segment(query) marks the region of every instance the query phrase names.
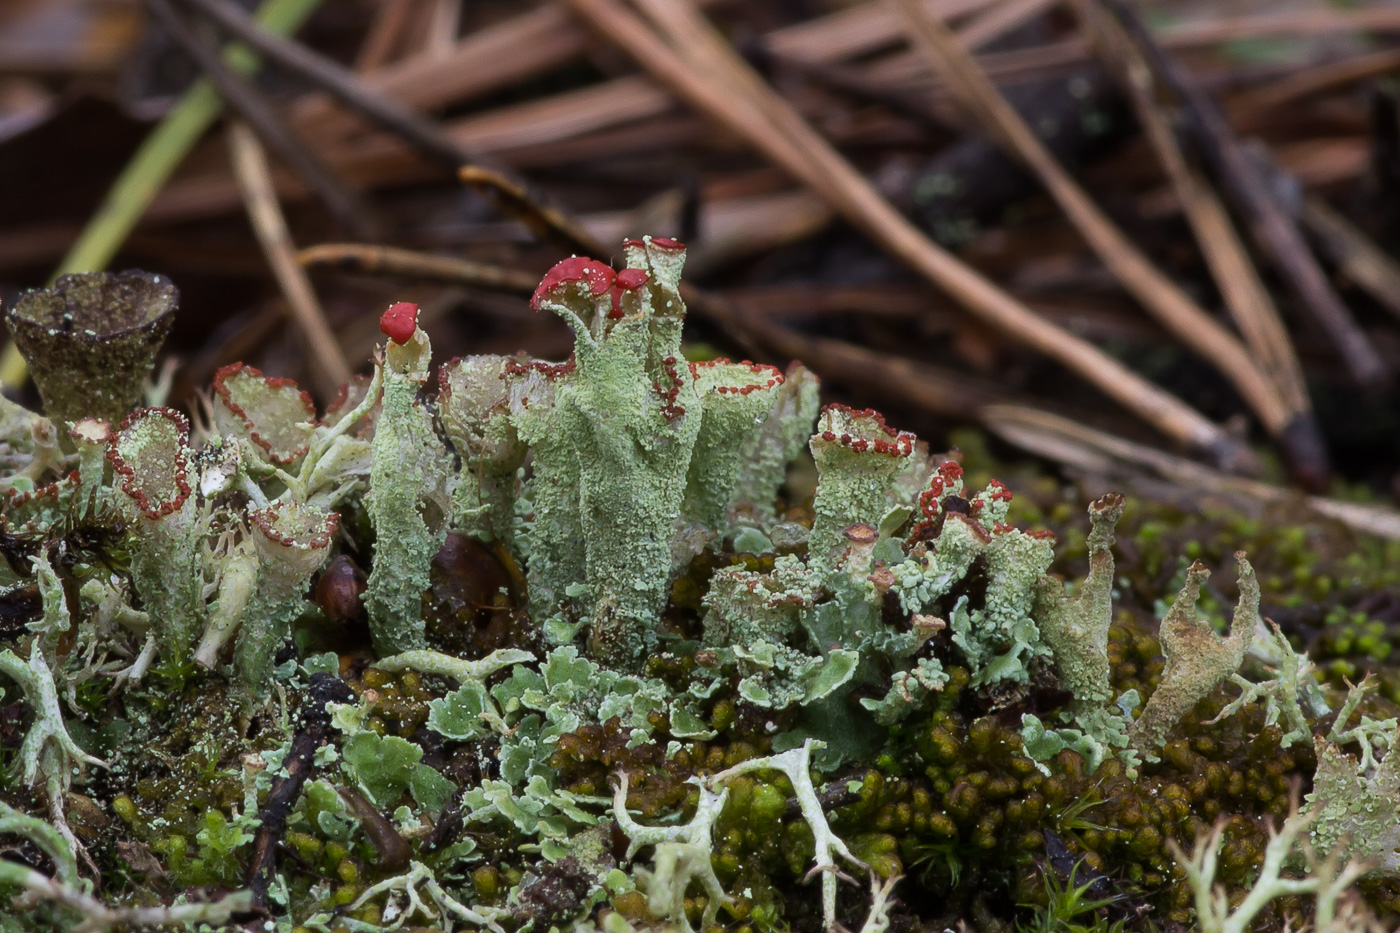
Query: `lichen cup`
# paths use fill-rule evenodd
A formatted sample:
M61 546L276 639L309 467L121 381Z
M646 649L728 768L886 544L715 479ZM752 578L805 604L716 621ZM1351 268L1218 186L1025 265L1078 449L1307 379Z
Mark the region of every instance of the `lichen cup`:
M165 277L135 270L116 274L104 272L73 274L60 277L52 288L30 290L22 294L6 313L6 323L34 378L48 417L57 423L72 422L88 416L117 424L142 402L142 386L171 327L178 302L178 289Z

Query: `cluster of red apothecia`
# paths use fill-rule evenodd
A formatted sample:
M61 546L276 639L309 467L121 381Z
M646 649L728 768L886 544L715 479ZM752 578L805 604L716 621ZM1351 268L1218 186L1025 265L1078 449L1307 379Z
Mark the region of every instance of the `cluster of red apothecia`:
M110 439L106 455L113 467L115 473L123 477L121 485L124 492L133 498L145 516L153 520L161 518L174 512L184 503L191 491L187 478L187 459L189 422L183 414L172 408L146 408L131 413L123 421L117 433ZM165 417L177 426L177 448L175 481L178 495L153 507L145 493L135 481L135 468L125 462L118 448L118 437L138 421L157 415Z
M824 407L823 411L840 411L846 413L849 419L869 421L877 430L895 439L891 442L878 438L869 439L856 437L848 433L837 434L828 430L821 433L822 440L831 443L839 443L857 453L869 451L893 457L907 457L912 453L917 439L912 434L902 433L886 423L882 414L872 409L854 409L837 402Z
M685 408L676 404L682 381L676 366L677 359L673 356L668 356L662 362L670 383L669 387L663 390L659 382L653 381L652 385L662 403L661 410L664 417L669 421L673 421L685 414Z
M259 432L255 423L246 410L236 403L226 382L236 375L245 373L263 382L269 389L276 390L289 387L297 390L307 415L305 421L313 426L319 424L314 403L308 392L300 389L295 380L284 377L266 377L260 369L241 362L235 362L218 369L213 380L213 389L230 411L242 421L251 441L264 450L273 461L283 466L288 465L307 453L310 447L309 443L289 452L279 455L273 448L272 443ZM408 302L394 305L391 311ZM341 390L348 394L348 384ZM417 306L409 305L416 312ZM381 330L384 325L381 317Z
M714 390L719 394L736 394L745 397L753 392L783 384L786 377L774 367L764 364L757 364L745 359L740 365L747 367L752 374L759 376L768 376L767 382L757 382L741 386L719 386ZM718 358L710 361L693 362L689 364L692 379L698 378L698 371L702 368L711 368L721 365L733 365L728 358Z

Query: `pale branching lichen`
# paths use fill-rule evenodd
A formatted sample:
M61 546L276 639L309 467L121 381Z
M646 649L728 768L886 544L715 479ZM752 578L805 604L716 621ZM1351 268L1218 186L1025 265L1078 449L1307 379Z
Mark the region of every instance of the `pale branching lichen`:
M1006 485L941 456L871 411L820 405L817 378L806 369L685 357L680 243L647 237L624 244L624 269L576 256L551 268L531 301L574 329L574 352L564 363L484 354L435 365L415 306L399 302L383 313L373 375L355 378L321 416L297 385L238 363L220 369L194 418L104 390L73 411L44 390L47 418L0 399L0 689L0 747L12 779L0 795L45 817L0 807L0 832L24 837L53 867L0 858L0 884L24 888L21 928L0 911L0 931L59 928L69 921L220 923L251 900L280 933L390 930L414 924L499 931L885 929L953 923L953 910L1013 918L1012 895L1049 890L1049 871L1140 899L1145 930L1157 904L1184 925L1193 906L1165 846L1228 814L1231 834L1176 862L1194 886L1201 929L1242 932L1284 893L1314 895L1318 930L1340 929L1357 863L1378 877L1399 878L1400 729L1369 678L1350 690L1325 738L1313 735L1338 693L1322 642L1297 651L1290 624L1265 627L1253 570L1240 554L1239 603L1228 637L1196 615L1207 562L1195 563L1157 631L1149 604L1173 566L1132 546L1113 554L1124 498L1107 494L1090 505L1086 577L1063 582L1052 533L1016 527L1023 516L1069 534L1060 560L1079 561L1081 533L1056 492L1014 503ZM1308 736L1318 743L1307 844L1296 816L1265 849L1265 816L1282 816L1285 778L1312 761ZM245 884L244 900L181 904L196 892ZM1310 873L1288 879L1280 860L1296 849ZM90 892L77 864L108 873ZM1228 874L1232 901L1213 892Z
M1258 876L1242 898L1231 898L1216 882L1225 827L1219 823L1196 841L1194 850L1189 856L1174 841L1169 844L1194 893L1197 926L1201 933L1247 933L1255 928L1261 913L1277 898L1311 896L1313 910L1310 924L1301 928L1312 933L1380 933L1384 928L1361 901L1352 886L1367 873L1366 864L1354 858L1344 861L1334 852L1322 858L1308 839L1316 815L1297 811L1295 797L1288 817L1276 830L1272 828ZM1307 870L1301 877L1287 877L1288 866L1301 862Z

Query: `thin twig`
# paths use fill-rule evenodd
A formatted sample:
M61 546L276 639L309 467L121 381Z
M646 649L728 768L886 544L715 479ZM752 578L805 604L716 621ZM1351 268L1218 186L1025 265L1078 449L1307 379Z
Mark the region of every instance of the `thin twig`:
M491 159L456 142L432 122L412 112L393 99L368 87L354 72L300 44L269 33L228 0L183 0L279 65L310 80L346 106L398 136L430 157L469 174L464 179L486 193L496 208L508 216L519 218L543 235L560 242L567 251L599 252L595 241L563 213L542 206Z
M399 50L405 29L418 0L384 0L369 29L355 60L355 69L361 73L373 71L388 63Z
M468 151L449 138L432 122L412 112L393 99L371 88L354 72L301 44L271 33L229 0L181 0L280 66L311 81L347 107L407 141L421 152L455 168L465 163L479 160L479 155Z
M1058 360L1173 439L1239 469L1253 466L1248 448L1184 403L1131 371L1090 344L1039 317L969 267L933 243L887 202L856 170L746 66L691 5L673 0L653 0L646 5L653 16L664 20L676 48L670 47L649 27L616 0L568 0L572 8L591 23L600 34L618 43L674 92L731 129L827 198L837 210L899 259L942 288L981 319L1014 338Z
M1238 339L1188 297L1184 291L1153 265L1104 214L985 75L948 29L937 19L927 16L918 0L897 0L905 15L912 43L923 51L930 67L945 78L959 100L975 115L985 131L1028 166L1037 176L1118 281L1175 337L1209 362L1233 384L1270 433L1278 437L1293 419L1279 392Z
M553 241L567 251L591 255L605 256L610 250L589 233L578 221L562 211L547 204L530 193L526 188L503 173L476 165L467 165L458 170L459 180L492 197L493 203L505 214L523 223L537 235L544 239Z
M1275 268L1323 327L1359 383L1373 386L1387 379L1387 367L1346 306L1336 294L1294 223L1283 213L1216 103L1199 87L1191 76L1158 46L1133 10L1119 0L1102 0L1136 42L1158 78L1184 103L1187 123L1205 161L1246 219L1257 244L1271 256Z
M223 102L209 82L201 80L189 89L147 137L107 193L106 197L54 272L51 282L64 274L102 270L108 266L149 205L184 158L222 111ZM254 15L266 30L275 34L293 34L323 0L265 0ZM15 344L9 343L0 362L0 385L20 386L27 377L27 367ZM226 60L232 69L245 74L255 71L259 61L245 48L235 46L226 51Z
M1247 90L1228 99L1228 110L1237 113L1280 107L1305 97L1353 84L1400 69L1400 49L1391 48L1365 55L1355 56L1295 72L1276 81Z
M286 823L306 781L315 770L315 754L323 743L330 728L330 714L326 708L328 703L353 699L353 694L346 684L333 675L319 673L313 675L303 708L297 718L298 728L292 737L282 768L273 779L266 801L257 815L259 823L247 869L247 880L255 908L265 910L268 905L269 889L274 878L278 845L286 829ZM245 130L243 135L255 145L257 141Z
M1400 263L1379 247L1349 220L1333 209L1318 196L1308 196L1303 203L1302 220L1316 243L1332 260L1343 275L1363 288L1379 303L1400 319Z
M965 48L971 50L994 41L1055 4L1058 0L1005 0L979 13L956 31L959 40ZM925 16L928 12L926 6L921 9Z
M296 256L302 267L330 266L343 271L373 275L393 276L422 281L479 288L496 291L529 295L535 290L540 276L535 274L483 263L386 246L345 243L327 243L302 249Z
M1118 22L1087 0L1076 2L1081 21L1087 25L1134 108L1139 123L1167 173L1226 304L1253 354L1278 390L1291 415L1279 438L1295 476L1311 491L1321 491L1327 487L1329 469L1321 435L1313 412L1302 369L1285 325L1222 204L1200 173L1188 163L1166 115L1157 103L1150 69Z
M375 225L370 222L368 210L357 195L343 183L329 166L303 143L269 106L254 86L225 65L217 48L196 34L171 4L170 0L145 0L146 5L160 26L181 49L192 58L223 99L258 135L261 141L313 191L343 228L366 240L376 238Z
M244 197L248 215L255 233L308 345L311 364L318 390L324 398L331 398L342 384L349 382L352 372L344 353L327 323L309 279L297 260L295 247L283 218L265 155L255 135L242 123L233 123L229 129L230 154L234 173Z
M1194 500L1204 491L1274 503L1300 503L1355 530L1392 540L1400 540L1400 512L1370 503L1355 503L1317 496L1302 496L1292 490L1245 478L1225 475L1201 464L1094 429L1072 420L1028 406L991 404L982 411L983 423L998 437L1021 448L1068 465L1103 473L1140 471L1153 474L1192 490Z

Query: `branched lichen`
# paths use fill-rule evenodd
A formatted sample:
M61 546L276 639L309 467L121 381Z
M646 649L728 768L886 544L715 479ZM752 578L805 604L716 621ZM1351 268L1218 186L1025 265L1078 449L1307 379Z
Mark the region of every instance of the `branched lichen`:
M1394 586L1400 553L1348 539L1317 570L1307 534L1288 526L1229 518L1209 541L1182 539L1198 521L1108 494L1091 503L1087 536L1062 490L1041 477L1019 498L981 466L975 442L948 460L872 412L819 404L817 378L803 368L688 358L682 351L681 244L649 237L624 244L622 268L575 256L547 273L532 302L574 328L574 353L564 362L471 355L431 370L430 344L411 304L390 307L372 374L354 378L321 416L296 385L238 363L221 369L195 418L131 401L57 423L0 399L0 754L10 762L0 832L28 840L0 855L3 931L158 922L218 923L249 900L182 904L200 889L245 884L281 933L369 933L417 924L510 930L885 929L972 922L987 930L1016 922L1064 878L1144 932L1190 921L1196 903L1203 929L1347 924L1358 857L1372 876L1360 890L1379 904L1396 880L1400 677L1383 663L1393 635L1389 604L1361 602L1360 587ZM1229 636L1216 634L1205 569L1225 563L1219 541L1249 542L1270 604L1241 557L1239 606ZM1284 833L1310 873L1290 879L1263 827L1288 815L1290 781L1313 776L1308 843L1290 819ZM1153 604L1182 551L1198 560L1159 626ZM1220 821L1208 855L1174 859L1166 843ZM1340 695L1368 664L1379 673Z

